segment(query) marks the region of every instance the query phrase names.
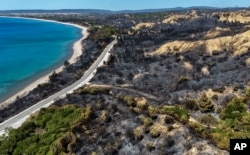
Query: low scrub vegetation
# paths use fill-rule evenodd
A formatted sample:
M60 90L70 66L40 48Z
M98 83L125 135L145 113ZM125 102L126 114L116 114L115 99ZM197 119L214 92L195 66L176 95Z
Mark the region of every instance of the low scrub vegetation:
M95 95L101 93L108 94L110 90L109 88L99 87L83 87L79 89L75 92L81 95L88 94Z
M2 136L0 142L0 154L3 155L14 154L12 155L29 154L46 154L50 155L55 154L66 153L71 152L75 142L77 140L70 130L77 122L82 121L86 121L90 118L91 112L91 107L80 108L76 106L72 105L67 105L63 107L58 107L54 106L46 109L41 109L39 113L32 117L27 121L18 129L8 129L8 136Z
M213 115L207 114L202 114L202 115L198 117L198 122L200 122L200 123L205 125L208 126L213 126L217 125L218 122L217 119L212 116Z
M114 27L110 26L99 26L101 27L93 26L95 27L91 27L89 31L90 31L90 33L89 38L95 40L95 41L99 41L102 40L106 42L106 41L110 41L112 39L112 35L117 35L123 33L123 30L119 30Z
M199 108L201 112L209 112L213 111L214 107L214 106L211 100L207 97L205 93L203 93L200 98L198 102Z
M250 138L250 114L247 108L247 103L249 102L250 98L249 94L248 93L249 89L247 89L242 97L236 98L234 98L228 102L225 106L225 107L220 114L220 120L217 120L210 115L209 114L201 115L198 119L199 122L208 126L212 126L211 128L207 128L203 126L200 124L192 122L190 122L187 124L204 138L208 138L209 139L216 144L219 148L229 150L229 143L230 139L238 139L236 138L242 139L246 139Z
M181 121L179 122L187 123L189 118L188 112L180 107L178 106L171 106L173 107L167 106L162 106L164 107L160 108L160 113L163 114L167 114L174 117L175 119Z

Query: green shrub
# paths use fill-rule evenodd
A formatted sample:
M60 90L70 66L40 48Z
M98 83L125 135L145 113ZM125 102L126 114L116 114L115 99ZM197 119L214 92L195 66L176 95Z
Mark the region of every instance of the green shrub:
M217 105L215 111L217 114L220 114L222 111L223 110L221 106Z
M219 131L211 133L211 141L213 141L219 148L229 150L229 143L230 139L227 134L224 133L227 133L222 131Z
M136 107L136 100L135 102L134 97L130 96L124 96L122 99L122 101L129 105L129 106Z
M211 100L207 97L205 93L203 93L200 98L198 102L198 105L201 112L209 112L213 111L214 106Z
M184 103L184 107L189 110L195 111L198 110L198 106L196 101L191 99L187 99Z
M205 125L209 126L213 126L217 125L218 121L217 122L216 117L215 119L212 115L208 114L203 114L199 116L197 120L199 120L197 121Z
M105 110L103 110L102 112L101 110L100 119L105 122L109 122L111 120L110 116L109 116L107 111Z
M58 150L58 152L72 152L72 148L75 143L76 143L77 138L75 136L72 132L68 132L64 134L64 135L54 142L55 145Z
M211 135L211 132L209 128L203 126L199 123L191 122L191 121L187 123L188 126L195 131L196 131L197 134L205 139L209 139Z
M214 143L215 143L218 148L229 150L229 143L230 139L236 138L245 139L250 138L250 113L247 112L247 107L245 103L247 101L245 97L246 96L239 98L235 98L228 102L225 107L220 114L220 116L221 120L220 120L215 124L214 124L213 128L209 128L205 127L200 124L192 122L188 122L188 126L198 133L201 137L208 139ZM197 120L200 122L204 124L208 125L214 122L214 118L210 118L212 117L208 115L203 115Z
M82 87L77 90L75 91L79 94L82 95L86 94L90 94L94 95L103 93L104 94L108 94L110 90L109 88L101 87Z
M144 118L142 119L143 125L144 127L148 127L152 125L153 123L152 119L149 117Z
M161 132L162 131L158 131L160 130L156 127L154 126L150 128L150 132L149 132L151 136L151 137L156 138L160 136Z
M134 137L136 140L140 140L143 139L143 133L141 129L134 129L133 132Z
M158 108L156 106L152 105L151 105L149 106L148 107L148 112L150 117L155 117L158 112Z
M173 116L173 117L181 122L185 123L188 122L189 116L187 111L183 109L178 106L168 107L170 106L164 106L160 108L160 113L163 114L167 114Z
M225 108L220 115L220 118L224 120L227 119L238 119L244 115L247 111L247 107L244 103L243 99L241 98L235 98L227 104Z
M53 106L49 108L45 108L40 110L40 111L37 115L33 116L19 128L10 130L8 136L1 139L0 142L0 155L11 154L15 155L26 154L60 154L54 146L54 142L62 137L61 139L63 142L63 146L69 151L71 147L75 141L75 138L68 133L65 137L64 133L70 130L78 121L82 121L84 119L88 119L91 112L91 107L81 108L74 105L65 105L67 106L59 107ZM36 132L41 129L44 132Z
M246 89L244 93L246 97L250 97L250 87L246 88Z

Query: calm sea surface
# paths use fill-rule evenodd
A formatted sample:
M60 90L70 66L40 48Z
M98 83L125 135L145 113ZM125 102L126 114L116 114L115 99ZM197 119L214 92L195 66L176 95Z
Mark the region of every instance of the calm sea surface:
M29 83L62 65L64 61L68 59L72 54L72 49L73 43L81 37L81 30L73 26L50 22L46 22L42 21L26 19L16 18L10 18L0 17L0 102L15 94L17 92L23 88Z

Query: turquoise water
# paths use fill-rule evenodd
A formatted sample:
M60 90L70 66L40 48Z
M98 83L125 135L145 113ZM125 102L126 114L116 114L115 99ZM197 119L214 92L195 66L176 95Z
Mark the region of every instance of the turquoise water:
M20 18L10 18L0 17L0 101L3 101L23 88L29 83L60 66L66 60L72 55L72 49L73 43L81 37L81 30L73 26L50 22L46 22L37 20L24 19Z

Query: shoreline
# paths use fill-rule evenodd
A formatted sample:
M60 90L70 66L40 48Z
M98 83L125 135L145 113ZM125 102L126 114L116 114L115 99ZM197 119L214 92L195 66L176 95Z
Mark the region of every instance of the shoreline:
M86 27L71 23L67 23L56 21L44 19L34 18L18 17L0 16L0 17L15 18L19 18L26 19L43 21L48 22L52 22L66 25L70 25L78 28L81 29L81 33L82 37L74 42L73 45L72 50L72 54L70 58L66 60L71 64L72 64L76 62L78 57L82 54L82 47L81 42L88 37L88 31L87 33L88 28ZM52 71L51 71L47 74L46 74L41 77L40 77L33 81L35 82L30 83L24 87L24 88L13 95L7 99L0 103L0 109L1 109L8 106L8 105L12 103L16 100L17 96L21 97L26 95L40 84L41 84L45 83L49 81L49 77L54 71L57 73L62 71L64 67L62 64L61 66Z

